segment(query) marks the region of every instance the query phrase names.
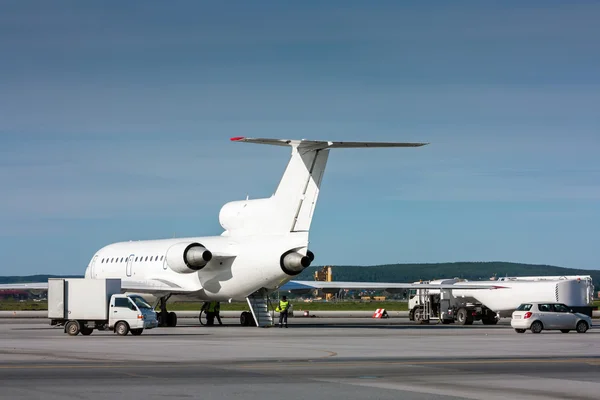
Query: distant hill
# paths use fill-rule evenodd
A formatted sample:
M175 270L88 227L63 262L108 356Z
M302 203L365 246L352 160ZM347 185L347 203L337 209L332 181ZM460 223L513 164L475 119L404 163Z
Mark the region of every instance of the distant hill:
M417 264L395 264L371 266L332 266L333 281L396 282L412 282L420 280L427 280L441 278L452 278L456 277L471 280L488 280L492 277L521 276L552 276L575 275L591 275L597 291L600 291L600 270L572 269L546 265L536 265L502 262L456 262L454 263ZM77 275L62 276L52 275L34 275L30 276L12 276L0 277L0 284L36 282L46 282L48 278L69 277L82 277ZM313 280L314 272L323 267L309 267L295 279L302 280Z

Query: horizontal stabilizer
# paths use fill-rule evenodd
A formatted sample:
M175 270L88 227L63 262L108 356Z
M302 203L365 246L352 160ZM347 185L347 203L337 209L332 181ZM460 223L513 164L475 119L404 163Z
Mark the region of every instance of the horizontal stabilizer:
M270 145L283 146L297 146L303 148L309 148L313 150L339 148L377 148L410 147L419 147L429 144L427 143L393 142L352 142L330 141L297 140L279 139L256 138L236 137L231 139L231 141Z

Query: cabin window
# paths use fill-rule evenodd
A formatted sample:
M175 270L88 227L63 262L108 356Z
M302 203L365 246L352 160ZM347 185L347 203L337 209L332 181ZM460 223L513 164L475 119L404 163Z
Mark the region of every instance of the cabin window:
M135 259L136 263L138 261L138 257L136 257Z
M101 261L101 263L104 263L104 257Z
M148 261L148 256L146 256L145 261Z
M160 259L162 261L164 256L161 256Z
M124 258L122 257L120 262L122 263L124 260Z

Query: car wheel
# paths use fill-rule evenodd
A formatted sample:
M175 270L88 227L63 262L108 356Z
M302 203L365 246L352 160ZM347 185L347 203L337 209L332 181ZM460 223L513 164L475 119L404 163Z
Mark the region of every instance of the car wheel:
M568 329L561 329L560 331L563 333L568 333L571 331Z
M518 333L525 333L526 330L524 329L516 329L514 330Z
M585 333L588 329L588 324L584 321L580 321L577 323L576 330L579 333Z
M540 321L537 321L533 322L530 329L531 329L532 333L541 333L543 329L543 326L541 322Z

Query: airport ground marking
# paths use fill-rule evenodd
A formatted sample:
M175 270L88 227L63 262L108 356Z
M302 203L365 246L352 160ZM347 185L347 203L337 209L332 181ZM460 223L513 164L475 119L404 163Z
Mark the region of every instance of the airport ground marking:
M600 359L498 359L494 360L465 360L443 361L393 361L389 362L384 360L379 361L351 362L344 362L341 360L334 362L327 362L319 363L319 366L328 367L355 367L374 366L397 365L466 365L499 364L539 363L570 363L574 364L579 363L584 363L594 365L600 365ZM303 363L312 361L310 359L305 361L291 361L279 363L278 366L282 366L294 368L295 367L300 368L304 367ZM267 365L241 365L236 368L253 369L269 369L273 366Z

